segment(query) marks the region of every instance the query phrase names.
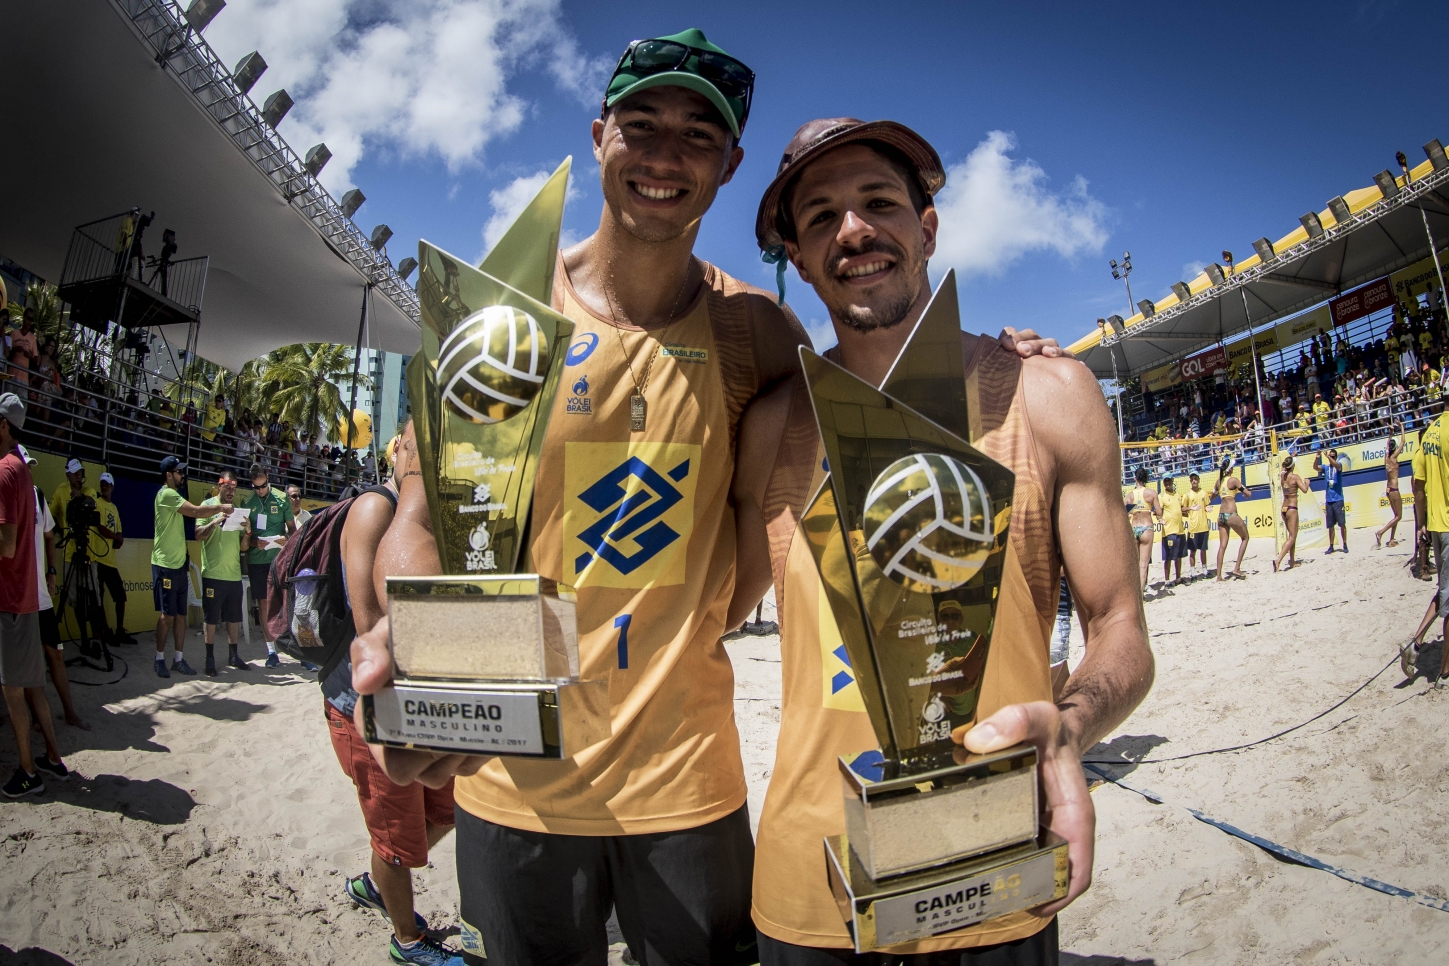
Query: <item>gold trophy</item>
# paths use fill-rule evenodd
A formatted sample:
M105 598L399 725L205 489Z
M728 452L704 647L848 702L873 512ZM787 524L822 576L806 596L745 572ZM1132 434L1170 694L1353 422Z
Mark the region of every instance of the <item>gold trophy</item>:
M563 759L610 735L607 681L580 681L574 591L538 575L515 572L523 555L538 459L573 325L549 306L570 160L565 160L477 269L426 242L420 242L418 291L423 323L422 348L407 367L408 388L428 506L444 576L388 578L387 587L394 682L374 696L363 696L365 738L373 743L439 752Z
M987 755L971 755L950 740L953 729L975 721L1007 548L1015 474L968 444L974 434L967 402L955 277L948 273L879 390L806 348L800 352L826 454L829 477L806 510L804 528L880 749L841 758L847 833L825 839L828 876L858 953L915 940L1049 902L1067 893L1067 842L1039 825L1037 750L1028 744Z

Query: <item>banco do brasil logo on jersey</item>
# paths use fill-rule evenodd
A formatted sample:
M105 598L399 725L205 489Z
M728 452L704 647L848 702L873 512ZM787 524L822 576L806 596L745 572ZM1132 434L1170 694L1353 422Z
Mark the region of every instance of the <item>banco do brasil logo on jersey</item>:
M640 588L678 584L684 582L688 543L694 516L694 497L701 448L696 445L656 443L570 443L565 445L566 500L564 562L566 581L576 586Z

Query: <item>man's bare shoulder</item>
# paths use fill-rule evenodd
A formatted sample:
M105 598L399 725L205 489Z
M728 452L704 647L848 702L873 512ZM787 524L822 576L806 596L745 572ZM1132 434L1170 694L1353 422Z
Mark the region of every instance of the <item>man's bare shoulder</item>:
M716 266L712 266L716 276L715 288L730 307L740 312L747 321L750 339L761 385L769 385L798 369L798 346L812 344L803 326L788 305L780 305L777 296L725 273Z
M1064 358L1048 358L1038 355L1024 360L1023 386L1029 422L1039 453L1059 466L1071 465L1083 460L1093 463L1103 458L1110 459L1117 456L1117 438L1105 397L1095 376L1079 360Z

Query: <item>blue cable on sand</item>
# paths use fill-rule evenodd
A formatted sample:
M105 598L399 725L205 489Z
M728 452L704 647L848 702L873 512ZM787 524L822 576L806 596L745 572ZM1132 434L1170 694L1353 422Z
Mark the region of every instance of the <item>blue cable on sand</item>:
M1286 847L1205 814L1199 810L1184 806L1175 806L1183 808L1197 820L1239 838L1287 861L1330 873L1342 879L1388 895L1407 899L1440 911L1449 912L1449 900L1441 900L1377 880L1325 862L1317 858ZM1109 782L1141 796L1153 804L1171 804L1158 794L1147 789L1135 787L1110 774L1095 764L1084 764L1084 768Z

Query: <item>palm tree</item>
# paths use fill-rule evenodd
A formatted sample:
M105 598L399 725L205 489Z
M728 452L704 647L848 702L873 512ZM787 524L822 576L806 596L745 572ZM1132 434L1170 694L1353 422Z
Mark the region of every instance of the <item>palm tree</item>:
M270 411L292 423L299 435L315 433L325 435L348 415L348 407L338 384L352 379L354 347L320 343L307 343L282 348L269 354L262 378ZM359 387L372 385L369 378L359 372L357 382Z
M180 380L167 383L163 394L177 404L178 410L190 401L198 401L202 410L217 395L225 396L235 379L229 371L204 359L196 357L184 369Z

